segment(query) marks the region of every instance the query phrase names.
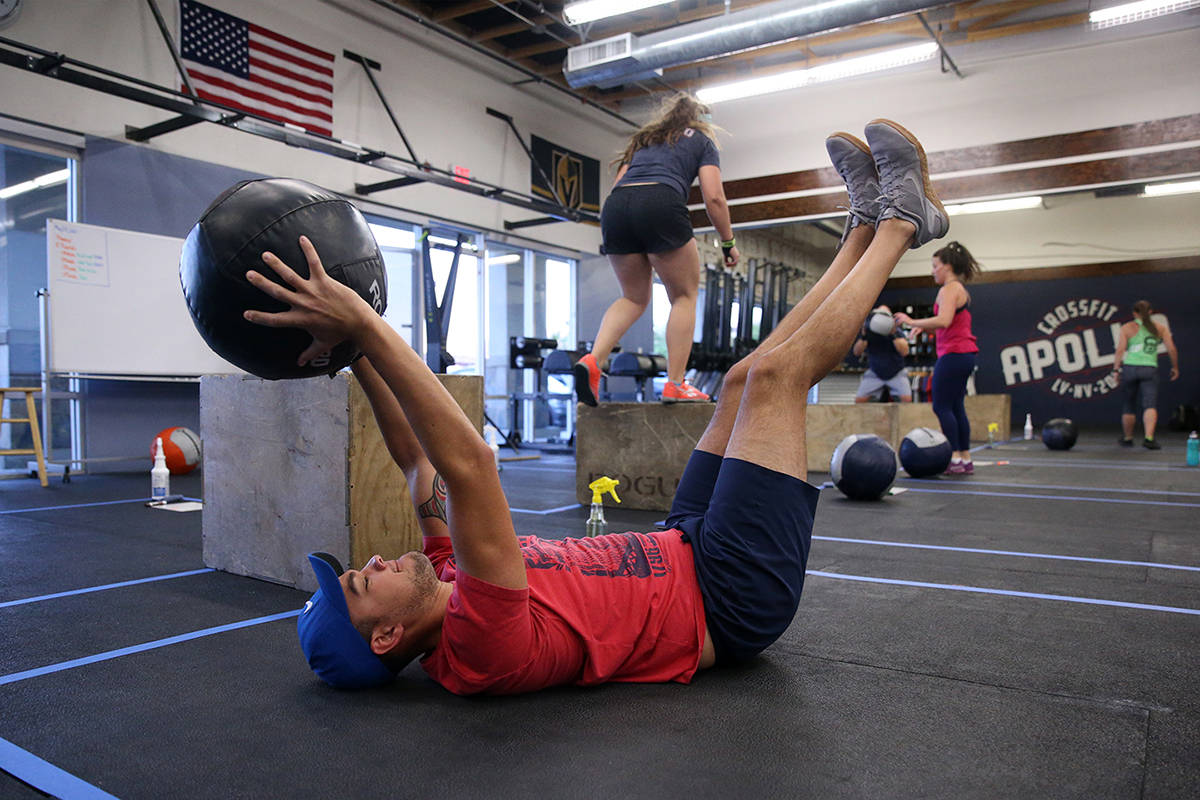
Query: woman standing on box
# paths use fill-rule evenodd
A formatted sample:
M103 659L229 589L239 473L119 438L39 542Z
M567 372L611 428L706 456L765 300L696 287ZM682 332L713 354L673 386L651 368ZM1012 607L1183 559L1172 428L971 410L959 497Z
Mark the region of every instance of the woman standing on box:
M934 330L937 357L932 378L932 405L943 432L954 450L947 474L974 474L970 451L970 428L964 405L968 380L975 369L978 347L971 329L971 297L964 284L980 273L980 266L967 249L955 240L933 253L932 272L934 282L940 286L934 306L934 316L915 320L903 312L895 315L897 322L925 331Z
M721 179L715 129L707 107L686 93L670 101L658 118L636 132L613 165L620 165L613 188L601 211L602 246L616 275L622 294L606 311L592 349L574 367L576 393L581 403L597 405L601 372L614 346L646 309L652 298L652 276L656 273L664 284L671 307L666 330L668 377L662 393L663 403L709 401L709 396L689 385L684 378L693 340L701 261L686 204L690 187L697 176L708 216L720 237L726 266L733 267L739 259Z

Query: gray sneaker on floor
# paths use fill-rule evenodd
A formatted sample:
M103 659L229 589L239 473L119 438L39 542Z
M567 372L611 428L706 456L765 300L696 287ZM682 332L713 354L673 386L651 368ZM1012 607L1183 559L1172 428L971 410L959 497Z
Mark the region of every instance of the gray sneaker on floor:
M883 208L878 219L900 218L916 226L911 247L915 249L933 240L945 236L949 228L949 217L931 185L925 153L917 138L897 123L884 119L877 119L866 125L865 134L879 175Z
M874 159L867 144L849 133L837 132L826 138L826 148L835 169L846 185L849 198L848 217L843 243L850 230L863 224L874 226L883 208L881 201L882 193Z

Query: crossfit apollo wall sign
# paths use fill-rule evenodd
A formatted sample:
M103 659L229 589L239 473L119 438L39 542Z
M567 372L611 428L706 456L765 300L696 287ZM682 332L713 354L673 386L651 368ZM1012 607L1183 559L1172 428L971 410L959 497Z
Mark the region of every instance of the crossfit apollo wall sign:
M1111 302L1096 298L1076 298L1047 308L1035 325L1032 338L1001 347L999 358L1005 388L1039 384L1051 395L1072 400L1088 400L1105 396L1117 389L1118 383L1114 361L1121 325L1128 320L1126 315L1118 318L1120 307ZM1165 316L1156 313L1152 319L1165 322Z

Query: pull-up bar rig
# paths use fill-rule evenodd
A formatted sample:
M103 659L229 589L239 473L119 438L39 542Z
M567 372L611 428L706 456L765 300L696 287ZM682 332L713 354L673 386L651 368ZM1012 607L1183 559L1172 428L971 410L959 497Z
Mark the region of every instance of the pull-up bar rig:
M0 37L0 63L67 83L172 112L178 116L144 127L126 126L126 138L140 142L203 122L212 123L307 150L370 166L403 177L385 183L395 186L428 183L468 193L543 214L552 221L598 222L598 216L589 212L568 208L478 179L458 175L431 165L342 139L308 131L296 125L278 122L210 100L197 97L12 39ZM379 191L383 185L357 186Z

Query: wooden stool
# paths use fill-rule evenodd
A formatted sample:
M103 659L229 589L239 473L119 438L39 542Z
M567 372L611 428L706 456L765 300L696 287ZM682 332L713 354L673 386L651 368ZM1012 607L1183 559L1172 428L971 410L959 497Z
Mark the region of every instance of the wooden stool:
M13 455L35 455L38 467L38 475L42 487L48 487L48 482L45 461L42 449L41 439L34 398L34 394L41 391L40 387L0 387L0 413L3 413L3 404L4 396L9 393L24 393L28 417L0 418L0 424L7 423L29 423L32 433L33 447L26 449L0 449L0 456ZM21 477L19 476L0 476L1 477Z

